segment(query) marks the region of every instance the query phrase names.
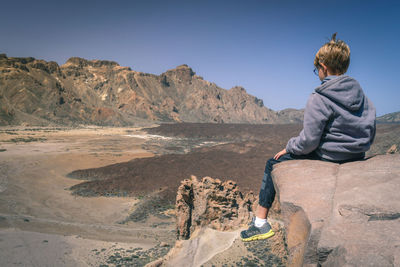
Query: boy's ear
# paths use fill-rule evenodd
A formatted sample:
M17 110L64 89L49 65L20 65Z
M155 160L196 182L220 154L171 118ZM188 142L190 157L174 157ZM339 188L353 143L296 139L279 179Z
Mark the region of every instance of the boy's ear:
M324 75L328 76L333 74L330 68L329 68L323 63L319 63L322 67Z
M324 71L327 71L328 69L328 67L323 63L319 63L323 68Z

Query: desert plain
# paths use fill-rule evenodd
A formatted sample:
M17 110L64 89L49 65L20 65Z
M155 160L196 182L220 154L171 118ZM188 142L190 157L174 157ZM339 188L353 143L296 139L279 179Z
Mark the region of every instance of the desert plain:
M138 223L134 225L117 223L127 218L137 201L137 197L82 197L71 194L70 187L81 182L65 176L70 172L77 169L93 168L134 159L154 156L141 147L147 138L140 128L111 128L89 127L78 129L56 128L38 128L8 127L0 130L1 149L0 156L0 257L2 266L98 266L112 260L125 251L147 250L161 244L167 248L175 237L172 233L173 224L161 229ZM131 133L135 133L140 137L131 137Z
M77 128L53 127L0 127L0 256L1 266L115 266L119 265L142 266L166 254L176 241L174 209L174 200L180 181L194 175L200 177L209 176L223 180L232 179L245 191L257 191L266 160L285 145L288 139L301 131L301 125L243 125L191 124L166 124L159 127L150 124L145 127L92 127L88 126ZM369 155L382 154L394 144L399 145L400 125L378 125L377 137ZM232 253L240 254L246 248L236 240ZM214 257L214 264L224 262L223 253Z

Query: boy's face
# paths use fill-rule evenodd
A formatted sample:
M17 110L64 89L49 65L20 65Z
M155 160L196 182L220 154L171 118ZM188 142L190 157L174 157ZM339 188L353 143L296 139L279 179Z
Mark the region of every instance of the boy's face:
M324 74L323 68L320 66L318 68L317 66L318 72L318 76L321 82L326 76Z
M320 63L317 67L318 72L318 76L320 80L321 81L327 77L328 75L327 67L322 63Z

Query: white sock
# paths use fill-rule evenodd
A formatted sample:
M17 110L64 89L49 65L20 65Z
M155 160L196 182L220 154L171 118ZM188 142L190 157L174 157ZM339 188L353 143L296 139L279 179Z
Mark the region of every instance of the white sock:
M266 223L267 221L267 219L263 219L256 217L255 222L254 222L256 227L260 227Z

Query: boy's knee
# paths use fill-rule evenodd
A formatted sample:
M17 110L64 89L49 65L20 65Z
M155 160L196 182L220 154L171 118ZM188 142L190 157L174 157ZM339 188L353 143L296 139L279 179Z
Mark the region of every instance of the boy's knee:
M276 163L276 160L274 158L270 158L266 163L265 170L266 173L268 169L268 171L272 171L272 168L275 163Z
M271 158L266 162L266 166L271 166L275 164L276 160L274 158Z

